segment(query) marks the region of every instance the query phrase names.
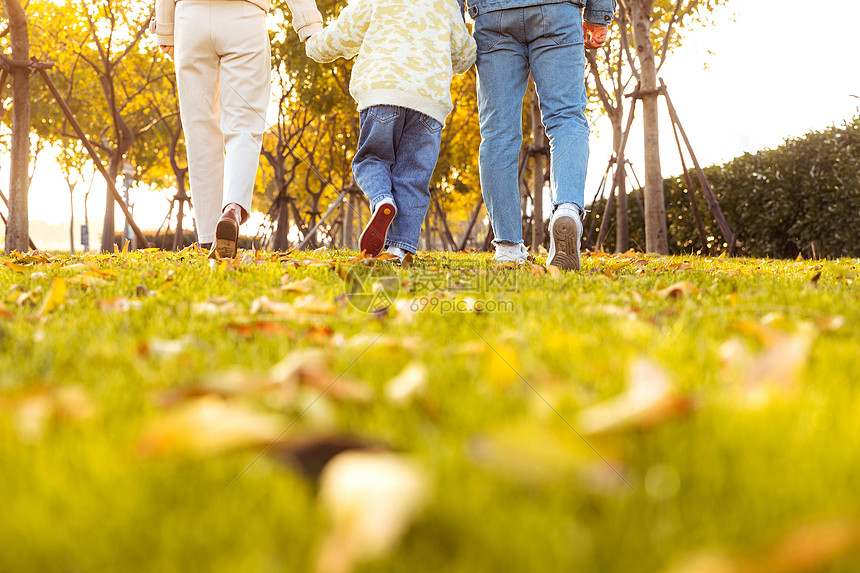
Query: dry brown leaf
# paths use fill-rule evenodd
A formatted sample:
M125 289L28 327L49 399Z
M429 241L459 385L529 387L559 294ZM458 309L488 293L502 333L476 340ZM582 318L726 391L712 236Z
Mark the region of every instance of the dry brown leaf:
M391 253L383 252L376 256L374 259L378 261L400 261L400 257L396 255Z
M333 302L323 301L313 295L306 295L296 299L292 305L294 310L302 313L317 314L335 314L339 311L337 307Z
M252 322L240 323L233 322L226 326L242 338L248 338L256 334L261 334L275 336L284 335L294 341L297 337L296 333L282 324L274 321L256 321Z
M82 387L74 385L56 387L48 387L29 391L25 394L0 400L0 410L6 409L12 411L15 430L21 440L30 443L40 441L49 422L78 421L92 418L95 414L95 407L87 392Z
M353 571L361 563L382 557L393 551L410 526L428 504L431 496L431 482L424 468L403 456L382 452L347 451L336 456L326 465L321 475L319 500L330 519L330 528L323 539L315 560L315 570L320 573L345 573Z
M192 311L196 314L205 314L212 315L233 313L237 311L235 303L226 297L212 297L208 300L203 302L197 302L192 305Z
M330 367L330 359L328 354L318 348L294 350L270 369L269 376L272 384L293 384L313 388L317 394L324 393L334 399L364 402L368 402L374 397L371 389L364 384L334 373Z
M316 282L313 278L309 277L299 281L290 281L288 275L284 275L282 281L281 291L294 293L305 294L310 292L311 288Z
M659 291L652 291L647 294L653 294L666 299L676 299L691 295L697 294L699 291L698 287L687 281L681 281Z
M546 269L543 267L535 265L529 261L527 261L527 265L535 278L539 278L546 273Z
M632 363L628 379L628 389L616 397L590 407L580 412L575 426L582 434L591 435L612 433L635 429L645 429L692 411L694 407L692 399L678 390L663 371L651 362L640 358Z
M13 319L16 315L11 311L0 301L0 319L7 320Z
M124 297L115 297L98 301L98 305L101 310L105 312L116 312L121 313L129 311L132 308L138 308L142 305L140 301L131 301Z
M827 518L794 528L762 553L733 557L721 552L701 552L686 559L669 569L667 573L812 573L835 564L850 551L860 546L860 522L852 518Z
M182 404L151 423L144 432L139 444L139 450L143 455L180 454L212 455L247 448L266 446L277 439L287 425L286 420L280 417L255 411L240 405L230 403L214 396L205 396Z
M252 301L250 309L250 314L267 313L282 316L290 316L294 315L294 309L292 304L280 301L273 301L264 296L262 296Z
M411 253L407 252L404 257L401 263L401 267L405 269L411 269L414 264L414 258Z
M562 278L562 273L560 268L554 265L547 265L546 267L547 273L552 279L557 280Z
M414 398L420 395L426 391L428 374L425 366L419 362L413 361L406 366L400 373L389 381L385 388L385 395L391 403L401 406L408 404Z

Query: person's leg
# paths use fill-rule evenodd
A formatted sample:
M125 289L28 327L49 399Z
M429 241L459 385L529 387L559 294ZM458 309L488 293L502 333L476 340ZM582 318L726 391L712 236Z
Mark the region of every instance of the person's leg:
M184 0L177 4L175 19L175 65L181 117L185 139L192 199L198 234L198 243L211 243L214 239L216 225L221 209L224 163L222 134L219 125L219 82L218 57L211 45L209 23L210 3L193 0Z
M396 158L396 144L404 122L405 110L396 106L378 105L362 110L359 115L360 129L358 148L353 160L353 173L356 183L369 199L371 216L362 233L359 242L359 249L372 256L378 255L385 246L388 230L396 215L396 202L393 194L392 171Z
M578 270L580 266L580 244L582 233L581 210L584 204L584 190L589 152L588 139L590 130L585 113L587 98L584 78L585 60L580 8L569 2L532 7L526 11L526 28L529 32L529 60L550 145L551 161L551 194L554 211L550 221L550 247L547 263L567 270Z
M271 59L265 12L253 3L216 0L212 4L217 17L213 19L213 35L215 46L221 58L221 129L223 133L225 150L224 193L221 208L235 202L248 214L250 210L263 136L267 127L265 120L271 92Z
M519 154L522 143L522 102L528 82L528 61L522 22L523 8L485 12L476 18L474 35L477 45L477 93L481 138L479 160L481 187L495 235L495 242L522 243L522 219L518 173Z
M436 120L422 113L411 110L403 110L405 119L396 150L396 161L392 171L394 195L398 210L389 230L386 244L411 253L416 252L423 222L431 199L429 185L438 159L443 125Z
M395 144L395 135L399 130L403 120L403 109L394 106L378 105L362 110L359 115L360 125L360 132L357 150L352 163L353 173L356 183L368 198L372 212L380 201L387 199L393 201L392 170L396 159Z
M526 9L526 28L529 32L529 60L539 100L542 117L550 144L551 162L551 197L554 208L563 203L573 203L582 208L584 204L585 183L589 153L588 141L590 129L585 113L587 98L585 82L585 58L581 19L581 9L572 3L556 3Z

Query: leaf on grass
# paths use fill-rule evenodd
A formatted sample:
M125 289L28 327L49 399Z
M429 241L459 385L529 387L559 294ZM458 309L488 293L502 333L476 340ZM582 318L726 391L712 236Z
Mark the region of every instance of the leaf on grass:
M12 411L15 430L21 440L30 443L38 442L42 437L49 423L68 421L74 422L90 419L95 415L95 407L86 391L80 386L69 385L56 387L48 387L32 390L22 395L15 397L0 398L0 410Z
M316 436L305 436L298 438L288 438L273 445L268 452L269 456L292 466L317 485L321 474L325 466L336 456L347 451L373 451L382 452L388 450L382 444L348 436L328 435L318 435Z
M164 339L154 338L147 341L139 347L138 353L142 355L151 355L160 358L171 358L179 355L188 347L196 341L189 334L178 339Z
M242 338L248 338L256 334L261 334L275 336L285 335L293 341L297 338L296 333L282 324L274 321L256 321L252 322L241 323L233 322L226 326Z
M14 318L15 314L11 311L0 301L0 319L5 320L9 320Z
M226 297L212 297L206 301L192 304L192 311L196 314L204 314L213 315L234 313L237 309L235 304L231 300Z
M543 267L535 265L529 261L526 261L527 264L531 272L535 278L539 278L545 274L546 274L546 269Z
M324 301L313 295L306 295L296 299L293 303L294 310L301 313L318 314L336 314L339 308L332 302L328 301Z
M287 425L287 421L281 417L256 411L243 406L227 402L215 396L205 396L182 404L151 423L144 432L139 443L139 450L143 455L180 454L212 455L247 448L263 447L276 440Z
M315 283L314 278L308 277L300 281L289 281L289 275L285 275L282 279L282 285L280 288L281 291L294 293L305 294L310 292L311 288Z
M427 506L431 497L431 480L423 467L403 456L385 452L347 451L336 456L325 466L320 478L320 504L330 520L330 526L321 543L315 559L315 571L330 573L346 573L354 570L359 564L386 556L394 550L411 525Z
M557 280L562 278L562 273L560 268L554 265L547 265L546 267L547 273L552 279Z
M667 573L812 573L837 564L841 558L860 545L860 523L857 519L835 517L823 519L797 527L780 538L770 547L759 553L748 552L741 556L732 556L724 552L704 551L687 558L670 568Z
M582 309L584 313L591 314L595 314L619 318L624 318L630 320L635 320L639 318L639 313L635 310L614 305L608 304L601 304L603 305L587 306Z
M250 309L250 314L267 313L280 316L292 316L294 312L293 306L289 303L278 301L273 301L264 296L262 296L252 301Z
M411 400L425 392L427 387L427 370L425 366L419 362L413 361L406 366L402 371L388 382L385 388L385 395L391 403L401 406L408 404Z
M29 268L20 264L15 263L11 261L5 261L5 265L11 270L18 273L23 274L29 274L33 270Z
M472 461L495 474L531 486L553 483L570 483L572 477L578 479L581 485L600 492L612 491L616 492L627 487L612 468L622 473L622 465L608 445L601 446L602 459L596 455L584 441L567 427L531 421L527 423L506 424L483 433L470 441L468 451Z
M65 279L59 276L54 276L52 281L51 290L37 314L37 316L42 317L52 312L61 306L65 300L67 289L67 285Z
M271 382L281 384L293 384L313 388L318 392L325 392L327 396L337 399L367 402L373 398L372 392L366 385L337 374L330 367L328 354L318 349L300 349L292 352L270 369L269 374Z
M128 311L133 308L140 308L142 305L141 301L136 300L132 301L124 297L114 297L112 298L105 299L98 301L99 308L104 312L110 312L123 313Z
M616 397L585 409L579 413L575 426L584 435L595 435L613 433L636 429L646 429L690 412L694 409L693 399L679 391L660 368L645 359L638 359L631 365L628 381L628 389Z
M400 266L404 269L411 269L414 264L414 258L411 253L407 252L404 256Z
M784 394L794 389L801 374L808 363L812 345L817 335L814 327L809 323L804 322L799 325L796 332L775 335L761 352L753 356L740 341L730 340L721 347L721 356L724 364L723 373L733 381L741 383L739 389L743 402L752 406L764 406L776 395Z
M681 281L659 291L651 291L647 294L659 296L660 298L669 299L676 299L695 294L699 292L699 288L687 281Z
M378 261L388 262L395 261L400 261L400 257L392 253L383 252L376 256L374 259Z
M827 316L823 315L816 318L814 322L817 329L821 332L835 332L841 329L846 323L845 317L839 315L835 316Z

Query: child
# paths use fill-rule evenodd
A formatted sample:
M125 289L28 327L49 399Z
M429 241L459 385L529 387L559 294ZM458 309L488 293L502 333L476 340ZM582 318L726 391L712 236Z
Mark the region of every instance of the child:
M270 48L266 22L269 0L156 0L156 17L149 28L156 33L160 49L175 61L180 110L186 144L189 172L199 243L206 246L213 242L211 257L233 258L237 250L239 227L248 217L264 131L266 127L265 118L270 96ZM288 4L293 13L293 24L302 41L321 28L322 19L312 0L289 0Z
M357 102L360 116L360 136L352 167L355 181L370 200L371 216L360 238L360 250L377 257L384 248L402 261L406 253L416 253L422 224L430 201L429 184L438 159L443 125L453 107L450 94L452 76L466 72L476 60L476 45L464 23L457 0L352 0L334 23L311 36L306 45L307 55L318 62L331 62L340 57L348 59L357 56L350 83L350 93Z

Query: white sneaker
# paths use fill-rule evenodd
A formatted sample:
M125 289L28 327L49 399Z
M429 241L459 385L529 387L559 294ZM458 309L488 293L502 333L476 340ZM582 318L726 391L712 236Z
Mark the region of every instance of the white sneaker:
M398 247L394 246L388 246L385 252L392 255L396 256L399 260L398 262L402 263L403 259L407 253L406 251Z
M506 263L513 262L517 264L522 264L526 262L529 254L523 243L509 244L511 243L496 243L495 248L494 261L501 263Z
M557 207L550 220L550 248L547 260L547 265L553 265L561 269L570 270L580 270L580 244L583 231L579 207L572 203L563 203Z

